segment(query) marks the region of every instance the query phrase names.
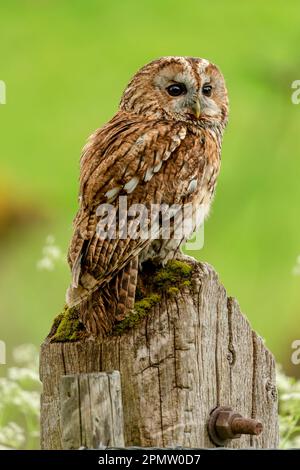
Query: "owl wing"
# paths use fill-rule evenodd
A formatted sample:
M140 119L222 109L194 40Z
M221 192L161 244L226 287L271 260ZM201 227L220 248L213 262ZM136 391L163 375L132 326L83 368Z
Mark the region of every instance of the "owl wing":
M118 230L113 238L98 237L97 229L99 209L100 204L112 204L117 210L119 206L119 195L127 196L127 205L151 202L161 202L161 197L163 190L162 183L163 179L159 175L164 164L172 155L184 139L186 135L186 128L182 123L157 120L147 120L132 116L125 112L119 112L107 125L92 135L82 154L81 163L80 190L80 207L74 222L74 232L69 251L69 261L72 271L72 285L68 292L67 301L70 306L78 304L87 297L102 284L108 281L140 252L152 240L144 239L120 238ZM109 224L116 221L107 221L107 232L111 231ZM155 190L155 179L161 183Z

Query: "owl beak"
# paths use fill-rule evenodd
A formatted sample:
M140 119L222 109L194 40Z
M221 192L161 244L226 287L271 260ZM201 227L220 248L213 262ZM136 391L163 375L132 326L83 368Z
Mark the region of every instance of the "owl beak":
M201 108L199 100L198 100L194 102L191 108L192 113L198 120L201 114Z

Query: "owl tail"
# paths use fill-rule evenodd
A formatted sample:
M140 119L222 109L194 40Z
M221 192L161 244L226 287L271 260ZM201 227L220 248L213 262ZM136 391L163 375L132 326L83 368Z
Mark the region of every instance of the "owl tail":
M138 257L134 257L116 276L114 281L114 290L116 293L117 302L115 312L115 317L116 321L120 321L124 319L127 313L134 309L138 272Z
M112 301L108 302L107 295L108 293L106 285L104 288L100 288L91 294L89 298L83 301L79 306L80 318L90 336L93 337L102 338L110 334L113 328L114 322L114 306Z
M80 304L81 302L85 300L90 296L90 292L86 289L80 286L79 286L75 288L71 286L70 286L67 291L66 296L66 301L67 305L71 308L76 306Z
M108 282L102 284L99 288L96 284L90 289L85 288L80 285L76 287L70 286L67 292L67 303L69 307L79 305L80 318L89 334L93 337L104 337L112 332L114 324L123 319L129 311L134 308L138 269L138 257L133 259Z

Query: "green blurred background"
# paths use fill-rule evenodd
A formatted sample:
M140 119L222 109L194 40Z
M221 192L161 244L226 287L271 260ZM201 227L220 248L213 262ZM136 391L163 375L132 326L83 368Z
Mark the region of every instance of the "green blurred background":
M213 209L205 228L205 247L197 256L215 267L229 294L237 297L243 311L288 373L300 376L300 369L290 363L291 342L299 338L300 278L292 273L300 250L299 198L300 142L299 133L300 107L291 103L291 83L300 77L300 6L298 0L282 2L253 0L249 2L234 1L166 0L82 1L13 0L0 3L0 78L7 84L7 105L0 105L0 338L6 342L9 362L13 346L27 342L39 345L48 332L53 317L61 310L69 277L68 267L63 259L71 234L71 223L76 210L80 151L89 134L108 120L116 111L121 93L130 78L140 66L161 55L190 55L208 58L220 66L227 81L231 103L230 122L224 140L221 173ZM54 270L38 269L38 261L53 256ZM61 247L62 257L55 247Z

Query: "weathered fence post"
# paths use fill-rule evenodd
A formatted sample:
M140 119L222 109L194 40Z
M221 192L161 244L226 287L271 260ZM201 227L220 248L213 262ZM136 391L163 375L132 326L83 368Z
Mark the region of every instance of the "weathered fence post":
M61 449L65 444L67 431L61 427L59 386L62 376L112 370L119 370L121 375L125 446L160 447L170 447L176 445L202 448L215 446L208 433L208 424L211 412L217 407L228 407L245 418L253 418L249 425L258 435L243 435L239 438L224 440L224 446L235 448L274 448L278 444L277 399L275 380L275 364L273 356L265 347L262 340L252 329L233 298L228 297L215 272L209 265L197 263L193 267L189 280L167 294L162 294L160 301L155 303L137 325L119 335L110 336L101 342L83 340L51 343L48 338L42 346L40 371L43 388L41 411L42 449ZM99 411L92 405L88 410L85 419ZM241 421L236 420L235 429L240 430ZM63 428L68 425L62 416ZM85 442L88 446L95 443Z
M122 404L120 375L118 371L114 371L110 373L103 372L99 373L82 374L62 376L60 386L60 405L62 436L62 445L63 449L78 449L82 447L93 449L111 446L120 447L124 447L123 412Z

